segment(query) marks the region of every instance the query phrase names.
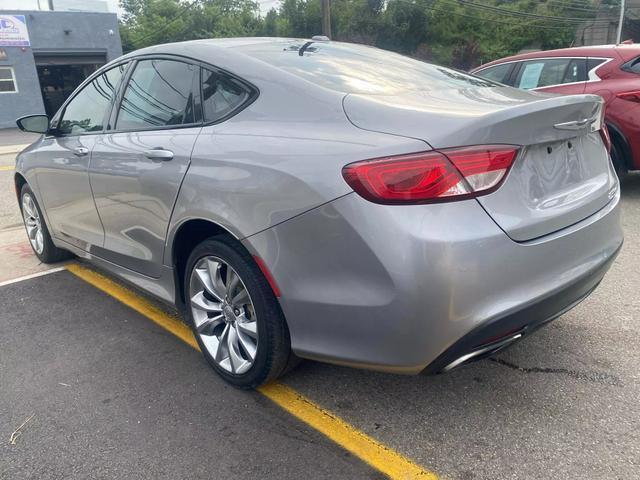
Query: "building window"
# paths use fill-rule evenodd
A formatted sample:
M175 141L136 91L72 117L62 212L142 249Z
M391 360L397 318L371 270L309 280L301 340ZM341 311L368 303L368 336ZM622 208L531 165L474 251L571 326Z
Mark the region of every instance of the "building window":
M17 88L13 68L9 67L0 67L0 93L13 93L17 92Z

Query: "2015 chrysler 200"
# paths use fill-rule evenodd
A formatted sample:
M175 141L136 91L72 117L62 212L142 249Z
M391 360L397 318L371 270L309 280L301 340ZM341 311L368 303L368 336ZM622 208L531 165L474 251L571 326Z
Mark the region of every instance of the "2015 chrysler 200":
M100 69L77 89L51 121L40 115L19 119L21 128L45 134L17 157L15 182L29 238L38 257L48 263L71 253L87 258L184 310L206 359L228 382L251 388L278 376L298 357L401 373L441 372L500 350L579 303L599 284L623 242L618 213L619 185L607 152L600 97L588 95L555 97L518 90L462 73L373 48L321 40L261 39L200 40L152 47L126 55Z

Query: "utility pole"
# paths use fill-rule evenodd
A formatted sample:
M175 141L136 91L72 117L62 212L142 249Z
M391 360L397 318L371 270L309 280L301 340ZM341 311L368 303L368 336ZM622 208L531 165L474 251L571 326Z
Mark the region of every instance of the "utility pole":
M321 11L322 31L322 35L327 36L325 37L331 38L331 32L330 9L330 0L321 0Z
M48 6L50 11L54 11L54 7L53 0L48 0Z
M617 39L616 44L620 44L621 42L622 31L624 19L625 7L625 0L621 0L620 9L619 20L617 32Z

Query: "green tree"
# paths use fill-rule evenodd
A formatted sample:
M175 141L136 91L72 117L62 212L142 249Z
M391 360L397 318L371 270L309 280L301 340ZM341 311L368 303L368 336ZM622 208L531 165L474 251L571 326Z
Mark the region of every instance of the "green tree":
M332 39L368 44L467 70L484 62L516 53L524 48L557 48L571 45L582 20L593 20L599 10L609 11L615 8L615 0L587 0L331 0ZM121 23L121 34L125 51L153 44L201 38L263 35L307 38L321 33L320 0L281 0L279 7L261 16L258 3L253 0L120 0L124 13Z
M177 0L121 0L121 6L124 11L120 28L124 51L128 51L159 43L181 41L193 39L218 37L251 36L262 33L263 21L260 17L258 3L252 0L192 0L188 2Z

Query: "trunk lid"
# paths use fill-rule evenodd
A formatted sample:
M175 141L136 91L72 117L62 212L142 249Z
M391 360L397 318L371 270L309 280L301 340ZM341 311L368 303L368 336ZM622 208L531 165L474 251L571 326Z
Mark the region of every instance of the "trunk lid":
M491 194L478 197L478 201L498 225L515 241L527 241L570 226L593 214L605 206L615 194L618 184L605 147L598 131L603 104L601 98L593 95L559 96L528 92L506 87L472 87L468 88L410 92L402 95L387 96L352 94L346 96L343 103L346 114L354 125L364 129L423 139L434 149L485 144L509 144L522 146L520 153L500 188Z

